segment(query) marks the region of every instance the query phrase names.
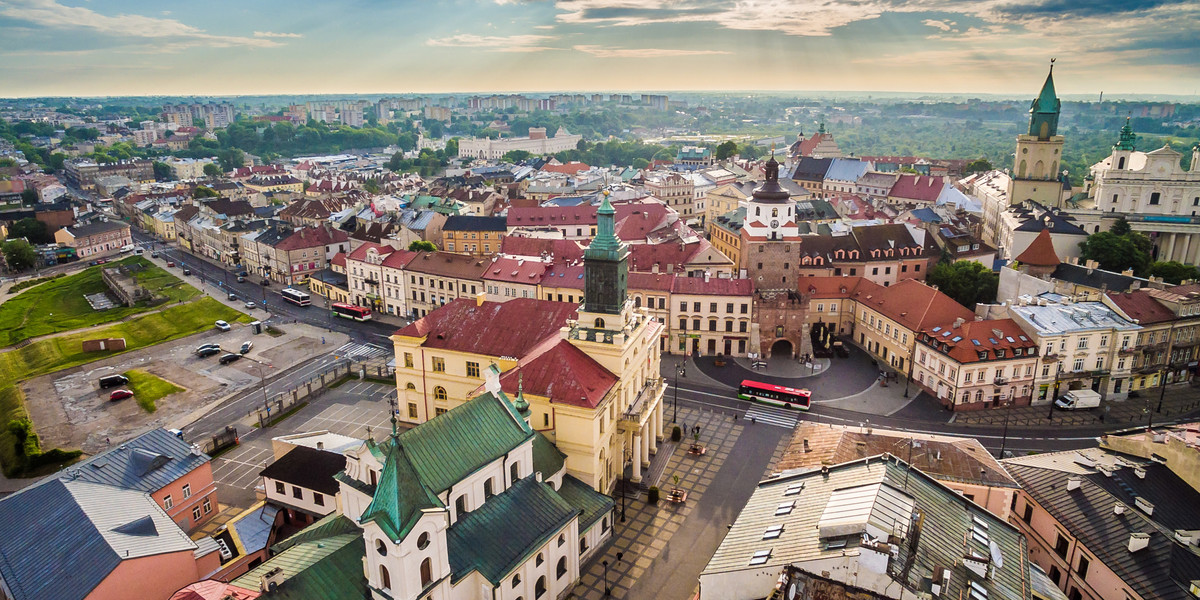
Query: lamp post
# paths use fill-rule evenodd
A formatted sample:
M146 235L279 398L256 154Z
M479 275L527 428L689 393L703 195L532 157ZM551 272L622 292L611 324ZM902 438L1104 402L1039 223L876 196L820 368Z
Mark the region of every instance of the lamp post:
M1155 412L1161 413L1163 401L1165 395L1166 377L1170 372L1172 368L1173 334L1175 327L1173 324L1168 333L1168 342L1166 354L1167 361L1164 370L1163 374L1160 378L1160 395L1157 407Z
M604 567L604 579L605 589L604 596L607 597L611 596L611 587L608 580L608 569L609 561L605 559L602 563ZM616 562L619 563L623 560L623 552L616 552Z
M677 425L678 423L678 389L679 378L681 375L686 377L686 364L681 364L676 367L675 375L674 396L673 405L674 403L674 412L673 423Z
M258 372L260 376L260 387L262 391L264 400L264 408L269 409L269 403L265 386L265 379L263 375L262 369L260 364L256 362L255 365Z

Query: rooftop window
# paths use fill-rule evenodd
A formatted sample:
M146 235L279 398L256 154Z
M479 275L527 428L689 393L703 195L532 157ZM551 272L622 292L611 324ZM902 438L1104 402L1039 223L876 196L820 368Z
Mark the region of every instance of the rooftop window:
M771 554L771 550L761 550L756 552L748 564L752 566L765 564L770 558Z
M784 496L789 496L799 494L804 488L804 483L798 483L790 486L784 491Z
M768 527L764 533L762 539L775 539L779 538L783 530L783 525L773 525Z
M795 505L794 501L779 504L775 512L775 516L787 515L791 513Z

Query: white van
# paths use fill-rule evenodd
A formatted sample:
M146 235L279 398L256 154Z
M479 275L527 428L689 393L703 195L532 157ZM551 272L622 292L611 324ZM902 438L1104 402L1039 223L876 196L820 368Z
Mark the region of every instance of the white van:
M1083 389L1079 390L1072 390L1065 393L1055 402L1055 406L1064 410L1068 410L1091 409L1099 406L1101 397L1099 393L1089 389Z

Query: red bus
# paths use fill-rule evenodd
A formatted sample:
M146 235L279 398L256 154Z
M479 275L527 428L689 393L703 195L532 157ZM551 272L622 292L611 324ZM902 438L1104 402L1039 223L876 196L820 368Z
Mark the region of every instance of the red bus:
M738 396L742 399L803 410L809 410L811 398L811 392L806 389L798 389L748 380L744 380L740 385Z
M371 319L371 310L353 305L342 303L334 303L331 307L333 316L337 316L358 321L366 321Z

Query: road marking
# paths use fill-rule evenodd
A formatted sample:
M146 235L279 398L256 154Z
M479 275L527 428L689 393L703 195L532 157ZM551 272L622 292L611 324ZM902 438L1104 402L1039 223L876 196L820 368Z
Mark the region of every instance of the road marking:
M745 419L785 428L791 430L796 427L800 419L800 415L798 411L775 407L765 406L757 404L753 404L747 411L744 416Z
M363 360L388 355L388 350L382 347L372 344L361 344L352 342L345 344L334 351L339 357L344 357L351 358L355 360Z

